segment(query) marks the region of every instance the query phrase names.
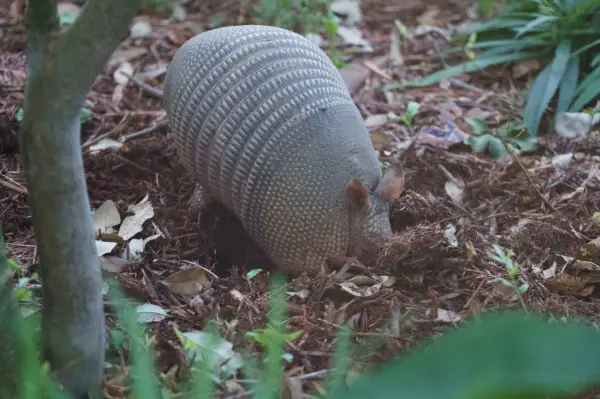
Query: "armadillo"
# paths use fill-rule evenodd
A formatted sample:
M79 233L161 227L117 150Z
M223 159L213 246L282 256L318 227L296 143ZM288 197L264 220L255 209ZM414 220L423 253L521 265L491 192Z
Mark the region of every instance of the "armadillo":
M314 274L326 269L326 260L331 257L354 257L362 259L373 254L379 242L390 236L389 203L400 195L403 187L403 175L400 166L394 165L383 172L362 117L337 69L322 49L300 34L273 26L244 25L218 28L201 33L185 42L176 52L168 68L164 85L164 102L169 125L180 160L208 197L221 203L238 218L248 234L282 271L293 274Z

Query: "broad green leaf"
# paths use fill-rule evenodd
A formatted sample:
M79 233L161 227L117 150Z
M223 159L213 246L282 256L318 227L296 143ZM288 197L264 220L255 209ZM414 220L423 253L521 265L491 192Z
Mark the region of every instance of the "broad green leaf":
M557 18L553 16L541 16L530 22L523 27L517 31L516 36L517 38L539 26L540 25L553 21L555 21ZM548 27L543 27L540 31L544 31L548 30Z
M594 67L598 65L599 63L600 65L600 54L599 54L595 56L591 63L591 66Z
M576 89L579 76L579 56L572 56L567 65L566 70L559 86L559 94L556 111L556 114L566 111L571 103Z
M503 144L501 140L496 137L491 136L489 141L488 144L488 150L491 156L495 158L499 158L506 153L506 149Z
M466 326L454 331L448 329L441 337L431 341L428 345L421 345L393 361L359 377L347 390L333 393L328 399L361 399L365 398L392 399L434 398L439 399L486 399L513 398L540 399L550 397L560 397L582 391L594 384L600 383L600 369L597 362L600 357L600 334L588 325L572 323L548 323L545 318L530 316L517 312L487 314L480 322L465 322Z
M487 135L477 136L473 136L469 137L464 140L464 143L472 148L473 152L478 153L485 151L492 136L485 134Z
M469 118L465 118L465 121L470 124L473 130L473 133L477 135L481 135L487 133L488 133L489 128L487 123L485 120Z
M512 62L532 57L532 53L522 52L518 52L514 54L501 55L494 57L490 57L483 59L478 59L461 64L436 72L421 80L422 81L391 84L382 87L383 91L406 87L419 87L428 86L441 80L449 78L461 73L471 72L487 68L489 66L498 64Z
M558 46L555 52L555 56L553 62L545 68L537 77L534 82L530 91L524 113L524 121L528 131L532 135L537 135L540 120L545 110L555 93L565 72L570 55L571 45L571 41L565 41Z

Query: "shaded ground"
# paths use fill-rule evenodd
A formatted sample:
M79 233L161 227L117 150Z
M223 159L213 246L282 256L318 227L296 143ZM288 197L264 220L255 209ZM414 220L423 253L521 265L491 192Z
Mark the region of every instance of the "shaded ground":
M369 337L390 321L397 334L374 356L363 361L382 361L440 331L453 319L494 308L520 306L519 301L501 287L486 282L495 277L507 277L503 267L485 257L493 242L514 250L521 268L519 279L531 285L524 299L528 307L546 310L556 315L577 315L599 320L600 301L594 291L595 271L584 270L576 260L582 246L597 238L600 230L591 217L600 207L600 196L595 172L600 162L597 132L577 141L565 142L555 138L543 139L536 154L522 157L518 163L498 162L488 156L471 154L469 149L456 146L450 150L421 146L409 155L405 164L406 191L392 206L391 218L396 237L379 262L379 273L394 275L396 283L367 298L353 296L327 280L298 279L288 291L310 290L307 297L290 296L290 329L305 332L287 348L295 357L291 373L306 374L327 368L337 325L347 319L358 336ZM218 315L221 320L238 320L234 330L222 329L237 349L260 350L243 339L243 332L263 328L266 299L266 275L262 272L249 282L244 273L256 267L268 268L268 262L232 217L217 206L208 210L199 223L197 211L191 211L188 202L194 188L178 161L165 127L126 142L121 149L94 154L84 151L87 180L93 209L112 198L124 216L128 207L148 194L156 212L141 235L146 237L159 232L162 236L148 244L142 262L117 276L130 295L169 309L173 318L151 325L158 339L159 366L163 372L171 372L182 364L172 326L184 331L202 329L207 319ZM421 113L414 119L415 129L440 124L449 114L459 128L469 131L463 117L469 112L486 112L497 122L511 118L511 109L520 107L518 91L524 88L529 76L515 77L510 70L488 71L459 78L471 85L467 88L440 85L396 91L387 99L377 89L380 85L421 76L441 66L433 36L403 43L404 67L396 68L385 66L371 73L354 97L365 116L394 112L402 115L409 100L422 103ZM23 23L9 21L9 15L2 15L5 39L0 58L0 214L10 254L28 268L38 260L14 138L18 123L15 116L22 104L25 75ZM165 116L160 102L131 82L120 92L111 76L116 66L109 66L96 82L86 104L94 114L83 126L82 143L108 135L114 138L146 128ZM360 58L368 60L388 52L389 32L398 17L407 25L417 25L416 18L431 18L439 25L461 22L467 11L462 2L405 2L395 7L382 0L371 0L363 3L365 37L375 45L377 52ZM135 44L129 39L128 47L148 50L131 60L137 71L167 64L178 46L194 34L195 24L207 24L208 16L221 13L233 24L248 6L233 2L210 2L189 5L186 25L164 27L153 17L155 36ZM189 263L193 262L214 271L220 277L211 279L212 287L191 298L169 292L160 282ZM385 152L408 137L408 131L400 122L388 121L372 131L374 144ZM551 165L551 156L572 151L575 159L563 169ZM462 199L450 198L446 186L453 178L464 183ZM457 247L449 245L443 235L450 225L456 229ZM119 398L118 382L107 380L107 390ZM164 74L145 81L160 87ZM315 389L317 382L306 380L308 390ZM584 260L595 261L595 253Z

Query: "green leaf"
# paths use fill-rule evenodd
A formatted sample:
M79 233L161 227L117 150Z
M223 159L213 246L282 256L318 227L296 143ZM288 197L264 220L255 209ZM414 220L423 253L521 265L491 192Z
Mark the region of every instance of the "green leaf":
M501 40L494 40L482 41L474 43L471 47L474 48L486 48L505 47L508 49L514 49L516 46L521 48L531 46L539 46L551 44L544 40L532 39L525 38L518 40L513 39Z
M554 21L558 18L554 16L541 16L528 23L520 29L518 29L515 37L517 38L539 26L548 22ZM550 27L544 27L537 31L547 31Z
M553 62L545 68L537 77L534 82L530 91L524 113L524 122L527 129L531 135L537 135L540 120L545 110L555 93L565 72L571 51L571 41L564 41L556 48L555 55Z
M248 272L247 275L248 280L250 280L256 276L258 274L263 271L263 269L257 268L258 269L253 269Z
M323 25L328 36L330 37L334 37L337 33L338 29L338 25L336 21L334 19L330 18L324 18L323 23Z
M465 118L465 121L470 124L473 130L473 133L477 135L482 135L488 133L489 131L488 125L486 121L484 120L469 118Z
M571 103L573 99L579 77L579 57L573 56L568 62L565 73L559 87L559 94L556 111L556 114L566 111Z
M600 94L600 77L593 82L590 83L577 98L568 111L572 112L576 112L580 111L583 107L595 98Z
M576 56L582 53L595 46L600 45L600 39L598 39L588 44L584 46L583 46L573 53L573 56ZM600 57L600 55L596 57L596 58Z
M478 153L482 152L486 149L490 139L493 136L487 135L483 135L481 136L473 136L469 137L464 140L464 143L472 148L473 152Z
M506 149L503 144L501 140L496 137L491 136L490 139L488 143L488 149L491 156L497 159L501 157L506 153Z
M574 94L576 96L577 96L583 92L587 87L595 81L600 78L600 64L599 66L587 75L579 84Z
M433 398L440 399L482 399L517 398L538 399L578 393L600 382L600 369L597 362L600 357L600 336L596 330L587 325L572 323L548 323L544 318L525 315L520 312L493 313L483 317L481 322L471 322L455 331L446 330L445 334L426 345L422 345L393 361L359 377L348 390L333 393L328 399L361 399L366 398L393 399Z
M517 61L533 57L535 53L522 52L518 52L513 54L506 54L488 57L483 59L481 58L461 64L436 72L421 80L416 82L409 82L401 84L397 83L383 86L381 90L386 91L399 88L410 87L422 87L431 85L443 79L449 78L459 74L481 70L493 65Z
M468 33L476 33L493 30L500 29L507 29L519 27L524 25L528 23L528 20L524 19L507 19L499 18L484 22L478 22L469 24L467 29Z

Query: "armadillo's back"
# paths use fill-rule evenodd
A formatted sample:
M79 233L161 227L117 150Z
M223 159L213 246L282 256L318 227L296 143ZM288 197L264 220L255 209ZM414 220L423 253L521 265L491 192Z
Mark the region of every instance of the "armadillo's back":
M182 162L210 194L234 212L257 241L280 264L298 262L298 257L312 258L305 248L289 248L295 245L314 245L319 252L340 252L347 244L347 219L339 216L346 210L345 186L351 178L361 178L366 186L372 188L377 184L380 174L378 163L361 118L338 71L322 50L301 35L274 27L248 25L221 28L202 33L185 43L177 52L168 70L165 85L165 104L170 124Z

